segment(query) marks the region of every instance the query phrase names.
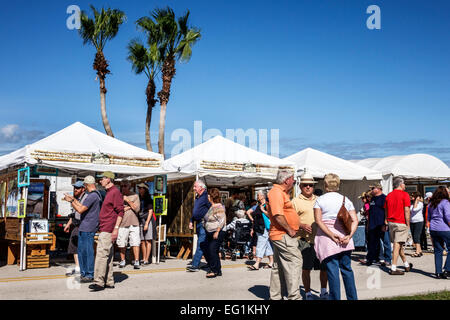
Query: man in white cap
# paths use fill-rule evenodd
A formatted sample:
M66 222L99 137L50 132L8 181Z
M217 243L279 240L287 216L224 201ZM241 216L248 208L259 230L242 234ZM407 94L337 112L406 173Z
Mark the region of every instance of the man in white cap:
M302 279L304 288L306 295L306 300L313 300L310 284L311 284L311 280L310 276L311 270L320 270L320 276L321 288L320 299L328 299L327 284L327 278L326 267L317 259L314 247L314 239L317 229L314 218L314 207L317 197L314 193L314 186L317 182L314 180L313 176L305 172L301 177L300 184L301 194L292 200L294 208L299 216L300 221L299 240L299 247L301 251L303 260L302 273Z
M87 176L84 180L84 185L87 192L85 197L82 201L78 201L77 199L66 194L65 199L70 202L74 210L80 214L79 236L78 245L78 256L80 268L80 282L85 283L92 282L94 277L94 237L99 225L99 213L101 208L102 200L100 193L96 190L95 179L93 176Z
M63 231L67 233L72 229L69 239L69 242L67 252L69 254L73 254L74 259L75 263L75 268L71 271L66 273L66 276L76 275L80 274L80 269L78 255L78 240L80 220L80 214L73 208L71 208L71 213L67 216L70 218ZM72 199L76 199L81 202L83 201L86 196L85 187L82 181L76 181L76 183L72 184L73 188L73 196L64 197L64 200L69 201Z

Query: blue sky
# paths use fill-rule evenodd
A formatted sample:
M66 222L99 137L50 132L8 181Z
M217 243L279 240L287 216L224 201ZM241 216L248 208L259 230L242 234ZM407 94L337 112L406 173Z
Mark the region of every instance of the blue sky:
M100 114L99 88L92 65L95 52L92 46L84 46L77 32L66 27L67 6L75 4L88 12L90 4L122 9L129 17L116 38L109 42L104 51L112 73L106 78L108 115L115 137L145 148L144 132L146 105L145 97L146 77L134 74L128 61L126 47L130 39L143 36L136 30L134 22L157 7L171 6L178 15L191 10L191 24L201 28L203 37L194 48L191 62L178 65L167 112L166 149L170 150L175 142L170 140L170 134L179 127L193 132L194 120L201 120L205 129L280 129L280 156L284 157L309 146L348 159L415 153L430 153L450 164L450 41L449 1L406 0L386 1L375 0L221 1L118 1L24 1L4 2L0 11L0 38L2 42L0 53L0 154L8 152L79 121L103 132ZM381 30L368 30L366 8L373 3L381 8ZM157 104L151 126L153 145L156 150L159 111Z

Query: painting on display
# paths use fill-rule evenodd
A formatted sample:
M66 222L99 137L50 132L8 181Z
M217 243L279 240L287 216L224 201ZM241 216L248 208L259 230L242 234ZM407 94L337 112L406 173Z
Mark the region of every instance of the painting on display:
M447 187L444 185L426 185L428 186L424 186L424 193L430 192L434 193L434 191L440 186L442 186Z
M30 168L28 167L21 169L18 170L18 187L28 187L30 183Z
M8 186L6 209L6 216L13 217L17 217L17 203L19 199L19 190L17 182L17 178L16 180L15 178L8 181Z
M166 193L167 177L166 175L156 175L154 179L154 193L157 194L164 194Z
M226 202L226 201L229 197L229 191L220 191L220 196L221 202L224 206Z
M153 199L153 206L155 215L166 215L167 213L167 202L165 196L154 196Z
M6 182L2 181L0 185L0 217L4 217L5 215L5 209L6 191Z

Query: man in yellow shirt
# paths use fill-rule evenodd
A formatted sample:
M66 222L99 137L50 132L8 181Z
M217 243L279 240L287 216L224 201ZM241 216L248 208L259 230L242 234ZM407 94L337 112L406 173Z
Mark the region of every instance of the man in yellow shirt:
M320 299L328 299L327 284L327 278L326 267L320 263L316 256L314 248L314 240L317 230L317 226L314 220L314 213L313 208L317 198L314 194L314 184L317 184L312 175L306 173L301 176L300 186L301 194L292 200L293 207L299 216L300 221L299 240L299 247L301 251L303 260L302 273L302 280L306 295L306 300L313 300L310 285L311 281L310 274L312 269L316 270L320 270L320 276L321 288Z

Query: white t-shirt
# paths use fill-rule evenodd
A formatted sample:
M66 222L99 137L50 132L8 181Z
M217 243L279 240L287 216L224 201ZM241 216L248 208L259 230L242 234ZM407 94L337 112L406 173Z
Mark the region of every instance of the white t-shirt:
M344 196L336 192L328 192L318 198L313 208L320 208L322 212L322 220L335 220L340 209L342 205ZM345 196L345 206L348 211L355 210L353 203Z
M411 217L410 222L413 223L423 222L424 220L422 212L423 208L423 202L419 201L416 208L414 208L414 204L412 204L410 208L411 212Z

